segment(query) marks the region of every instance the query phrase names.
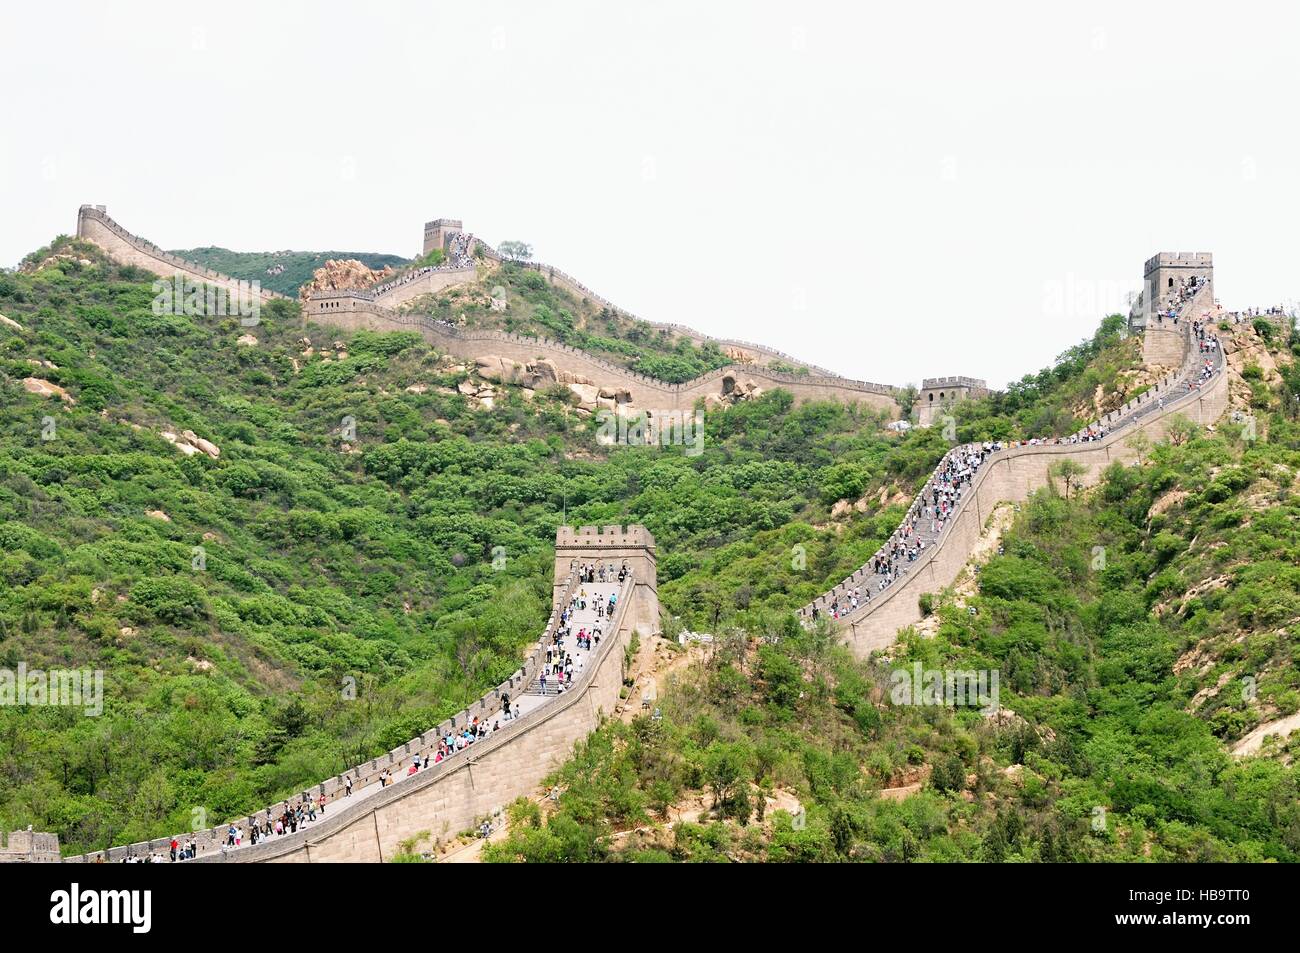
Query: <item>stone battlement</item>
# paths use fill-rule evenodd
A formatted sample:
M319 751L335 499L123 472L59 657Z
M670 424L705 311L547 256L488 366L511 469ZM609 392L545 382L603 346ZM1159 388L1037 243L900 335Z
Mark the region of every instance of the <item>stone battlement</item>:
M961 387L987 389L987 384L986 380L963 376L949 376L945 377L924 379L922 383L922 389L927 389L941 387Z
M1217 420L1227 407L1228 381L1226 363L1200 387L1187 386L1198 377L1203 358L1190 332L1191 321L1202 295L1198 294L1184 304L1181 332L1165 332L1179 341L1183 353L1181 367L1158 380L1151 388L1070 437L1015 446L998 451L978 469L950 515L944 533L914 561L905 565L902 575L886 589L873 591L870 582L875 578L870 560L799 611L806 621L846 601L853 590L867 588L868 600L835 621L848 635L847 644L862 657L893 642L898 631L921 620L919 596L940 591L952 583L966 563L985 526L985 520L999 501L1022 501L1051 480L1053 464L1067 458L1085 466L1084 484L1096 482L1111 463L1126 463L1138 456L1129 441L1135 431L1157 440L1166 435L1173 421L1182 415L1203 426ZM872 558L883 557L893 544L908 541L907 526L915 520L923 504L917 497L887 543ZM937 483L949 459L969 448L959 446L948 452L933 471L929 484ZM1086 439L1090 433L1106 433L1101 439Z
M649 531L643 525L629 524L626 528L615 524L601 527L593 526L568 527L564 526L557 529L556 548L571 546L612 547L641 546L651 548L655 547L655 541Z
M60 852L57 834L25 830L11 832L8 836L6 844L0 836L0 863L45 863L60 862Z
M491 354L526 363L541 358L553 359L562 369L584 375L600 386L626 388L633 394L633 402L643 408L688 409L711 393L720 393L726 378L748 377L764 386L788 388L799 399L840 400L847 403L860 402L897 414L896 387L838 377L793 374L759 365L727 365L681 383L670 383L642 374L563 342L497 330L470 330L415 313L394 311L379 305L362 293L335 290L308 300L305 316L308 320L352 330L363 328L374 330L405 329L419 330L427 340L451 354L470 361Z
M808 369L818 374L829 377L838 376L832 371L799 359L776 349L760 344L737 339L713 337L677 323L652 321L635 315L592 290L572 276L554 266L534 261L514 261L517 266L543 274L551 284L557 285L580 297L654 329L685 337L697 345L712 343L725 350L741 350ZM500 263L506 261L491 245L474 236L473 241L487 259ZM462 229L460 220L438 219L425 225L426 241L432 228L442 222L447 228Z
M1161 252L1147 260L1145 264L1145 270L1150 271L1160 267L1212 267L1213 258L1212 253L1168 252Z
M194 280L230 289L238 288L248 283L181 258L126 230L108 215L104 205L83 205L79 208L76 237L95 243L113 260L125 265L134 265L164 278L179 272ZM261 289L258 296L264 301L286 298L277 292Z
M229 822L179 836L198 844L198 861L258 862L289 857L300 860L384 860L406 839L438 828L451 835L474 825L475 820L530 792L617 703L622 681L622 652L635 630L646 636L658 631L659 610L654 570L653 538L643 525L560 528L556 535L557 574L551 615L541 635L519 669L511 677L460 712L387 753L353 767L287 799L293 803L326 795L330 806L319 822L298 832L228 852L222 850ZM578 551L590 562L607 559L632 570L622 584L617 613L606 622L606 636L575 689L516 720L511 720L466 751L435 765L367 800L349 801L344 794L349 777L358 791L376 783L381 774L397 775L413 758L436 751L439 739L498 709L505 693L516 699L533 683L545 664L545 651L561 621L561 614L583 586L571 562ZM109 862L168 851L169 837L67 858L68 862L93 862L99 855ZM274 806L232 822L246 828L274 816Z

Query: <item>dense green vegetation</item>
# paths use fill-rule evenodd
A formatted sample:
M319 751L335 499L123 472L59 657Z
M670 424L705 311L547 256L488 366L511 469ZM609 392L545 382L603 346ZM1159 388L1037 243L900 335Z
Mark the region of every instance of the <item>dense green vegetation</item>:
M666 554L695 553L826 514L823 489L839 445L897 444L873 416L840 407L792 407L788 394L774 393L733 417L711 415L705 455L687 458L680 449L623 448L609 455L562 395L539 394L531 404L516 389L500 388L496 410L484 412L449 390L464 377L413 334L353 334L345 361L300 354L304 329L293 305L270 305L251 330L233 320L153 314L151 276L106 262L92 247L64 240L56 247L76 254L35 273L0 275L0 308L26 330L0 329L0 510L4 537L0 565L0 664L101 669L107 674L105 714L97 719L56 707L4 708L0 719L0 826L55 830L70 851L189 829L196 808L211 818L235 817L390 747L449 714L510 672L545 620L553 534L566 507L571 522L645 522ZM221 456L183 456L159 434L188 430L219 445ZM20 382L32 375L67 389L75 407L26 394ZM910 454L931 462L941 449L918 440ZM504 571L491 568L496 546L508 554ZM257 346L235 343L253 330ZM809 574L810 589L828 581Z
M1290 758L1236 761L1222 744L1256 723L1300 708L1300 505L1288 490L1300 468L1300 427L1278 422L1268 443L1242 446L1236 431L1174 447L1160 446L1144 468L1112 468L1102 486L1083 502L1044 489L1020 512L1003 549L980 573L980 594L964 605L942 602L933 635L905 637L888 658L855 663L821 631L803 632L790 619L762 630L735 630L660 701L662 718L609 723L584 744L555 780L564 791L554 812L519 804L508 840L486 851L495 860L1143 860L1224 861L1300 859L1300 770ZM893 704L891 673L920 662L925 670L998 671L1003 717L990 719L977 709ZM797 825L788 810L764 817L764 797L792 791L807 812ZM706 808L700 820L661 826L670 806L688 804L698 794ZM1189 493L1177 509L1151 518L1152 503L1173 491ZM1201 579L1221 573L1227 585L1188 595ZM1251 498L1266 502L1244 519ZM617 834L650 824L648 833Z
M987 399L960 404L955 412L960 440L992 440L1067 433L1096 419L1097 412L1079 413L1080 409L1092 406L1099 389L1105 410L1112 410L1146 390L1144 386L1132 386L1132 379L1140 365L1141 338L1124 338L1126 319L1120 314L1107 315L1093 336L1059 355L1053 365L1013 383L1004 391L992 393Z
M1021 514L1003 555L986 567L977 616L940 604L935 638L905 641L896 659L1000 667L1004 702L1026 721L996 728L974 712L886 705L887 664L851 662L823 632L802 633L788 614L872 553L948 444L937 429L892 435L878 415L829 403L797 406L780 390L707 417L705 450L603 447L560 388L532 399L505 385L488 411L453 390L468 374L411 333L345 335L346 360L319 353L337 333L303 325L295 305L272 304L250 330L235 320L153 314L152 276L108 263L90 246L62 239L46 252L73 253L36 272L0 274L0 311L25 329L0 328L0 668L100 668L107 675L102 718L59 707L0 708L0 827L55 830L69 852L165 834L250 812L424 730L511 672L547 616L553 533L565 512L572 523L644 522L658 539L660 592L673 631L681 624L723 634L717 654L663 700L663 720L606 726L563 771L559 813L522 808L511 843L490 853L507 857L854 858L1246 857L1293 857L1295 769L1228 761L1221 744L1296 707L1295 586L1296 369L1285 367L1282 395L1252 370L1253 405L1269 415L1263 441L1243 440L1239 428L1151 452L1145 468L1113 472L1103 489L1076 500L1045 493ZM1137 357L1112 322L1023 386L958 409L961 439L1072 431L1095 393L1122 394ZM445 297L446 312L588 346L595 336L632 361L678 361L681 375L713 361L708 349L685 348L552 290L538 274L506 267L510 309L492 313L471 288ZM716 813L647 844L609 836L696 791ZM757 819L761 792L795 792L808 808L807 824ZM160 435L188 430L220 446L220 456L184 455ZM25 393L27 376L65 387L75 406ZM880 800L875 789L917 779L926 789L906 801ZM1105 837L1087 830L1093 806L1112 812ZM1095 545L1106 546L1109 569L1086 572ZM1210 662L1172 671L1173 660L1195 651ZM1249 674L1255 695L1239 701L1230 688ZM861 508L832 521L834 503L861 499ZM1226 584L1192 593L1198 582L1221 574ZM319 344L311 358L297 342L306 333Z
M359 252L238 252L223 248L209 247L175 250L171 253L235 278L260 281L262 288L294 297L301 286L312 278L314 271L331 259L356 259L372 269L379 270L386 266L400 269L410 265L410 260L397 255Z

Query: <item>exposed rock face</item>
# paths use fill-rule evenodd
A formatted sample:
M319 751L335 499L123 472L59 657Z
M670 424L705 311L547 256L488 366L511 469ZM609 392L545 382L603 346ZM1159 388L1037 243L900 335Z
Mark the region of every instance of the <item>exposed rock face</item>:
M214 444L207 440L199 437L191 431L187 430L182 432L182 436L191 446L195 447L214 459L218 458L221 452L219 448Z
M352 259L337 260L331 259L326 261L324 266L315 270L312 279L302 285L299 291L299 301L305 304L312 294L322 291L356 288L364 288L386 280L396 272L390 267L386 266L381 270L372 270L358 260Z
M706 409L717 409L739 403L748 400L755 399L762 395L764 389L750 380L739 380L729 377L724 377L721 386L721 392L713 399L714 395L707 395L706 400Z
M522 375L527 373L527 365L516 362L510 359L494 355L487 355L476 360L477 372L483 378L500 382L515 382L520 380Z
M1219 336L1229 371L1230 405L1232 409L1249 413L1254 394L1250 382L1242 375L1246 368L1252 366L1259 369L1260 381L1271 388L1276 386L1282 379L1277 365L1289 363L1291 356L1282 351L1275 360L1267 345L1254 329L1252 322L1231 325L1230 331L1215 331Z
M159 510L149 510L144 514L148 517L166 522L171 522L171 518L165 511Z
M732 361L736 363L754 363L758 360L755 354L742 348L734 346L728 346L723 349L724 354Z
M161 437L171 443L187 456L202 452L215 459L219 457L221 452L217 446L209 441L199 437L192 431L186 430L178 437L175 433L168 431L159 432Z
M19 331L24 331L23 325L1 314L0 315L0 325Z
M600 395L600 389L597 385L590 383L567 382L567 388L578 397L581 405L588 408L597 406L597 400Z
M75 400L61 387L43 379L29 377L23 380L23 387L29 393L46 398L57 397L70 405L75 404Z
M250 334L244 334L239 337L236 343L241 346L256 346L259 342L257 338Z

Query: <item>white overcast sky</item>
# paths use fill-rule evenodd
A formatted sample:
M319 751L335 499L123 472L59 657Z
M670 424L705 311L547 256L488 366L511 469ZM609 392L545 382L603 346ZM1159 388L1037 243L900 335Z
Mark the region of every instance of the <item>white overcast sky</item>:
M0 263L8 264L73 227L80 202L104 204L123 226L165 247L418 252L424 220L452 216L489 241L529 240L537 255L640 316L768 344L852 377L897 384L950 373L984 377L996 386L1042 366L1083 337L1140 282L1142 261L1158 250L1213 251L1219 297L1229 307L1287 302L1300 295L1296 232L1300 192L1300 8L1280 3L905 4L709 2L123 3L65 2L9 6L0 38Z

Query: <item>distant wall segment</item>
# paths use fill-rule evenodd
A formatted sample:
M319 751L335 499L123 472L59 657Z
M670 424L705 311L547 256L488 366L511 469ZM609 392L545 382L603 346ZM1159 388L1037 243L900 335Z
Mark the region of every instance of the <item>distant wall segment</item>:
M192 279L231 290L237 286L247 286L248 283L178 257L127 231L110 218L103 206L82 205L78 211L77 237L95 243L113 260L120 264L138 267L161 277L168 277L179 272ZM260 298L263 303L276 299L288 299L277 292L261 289Z

